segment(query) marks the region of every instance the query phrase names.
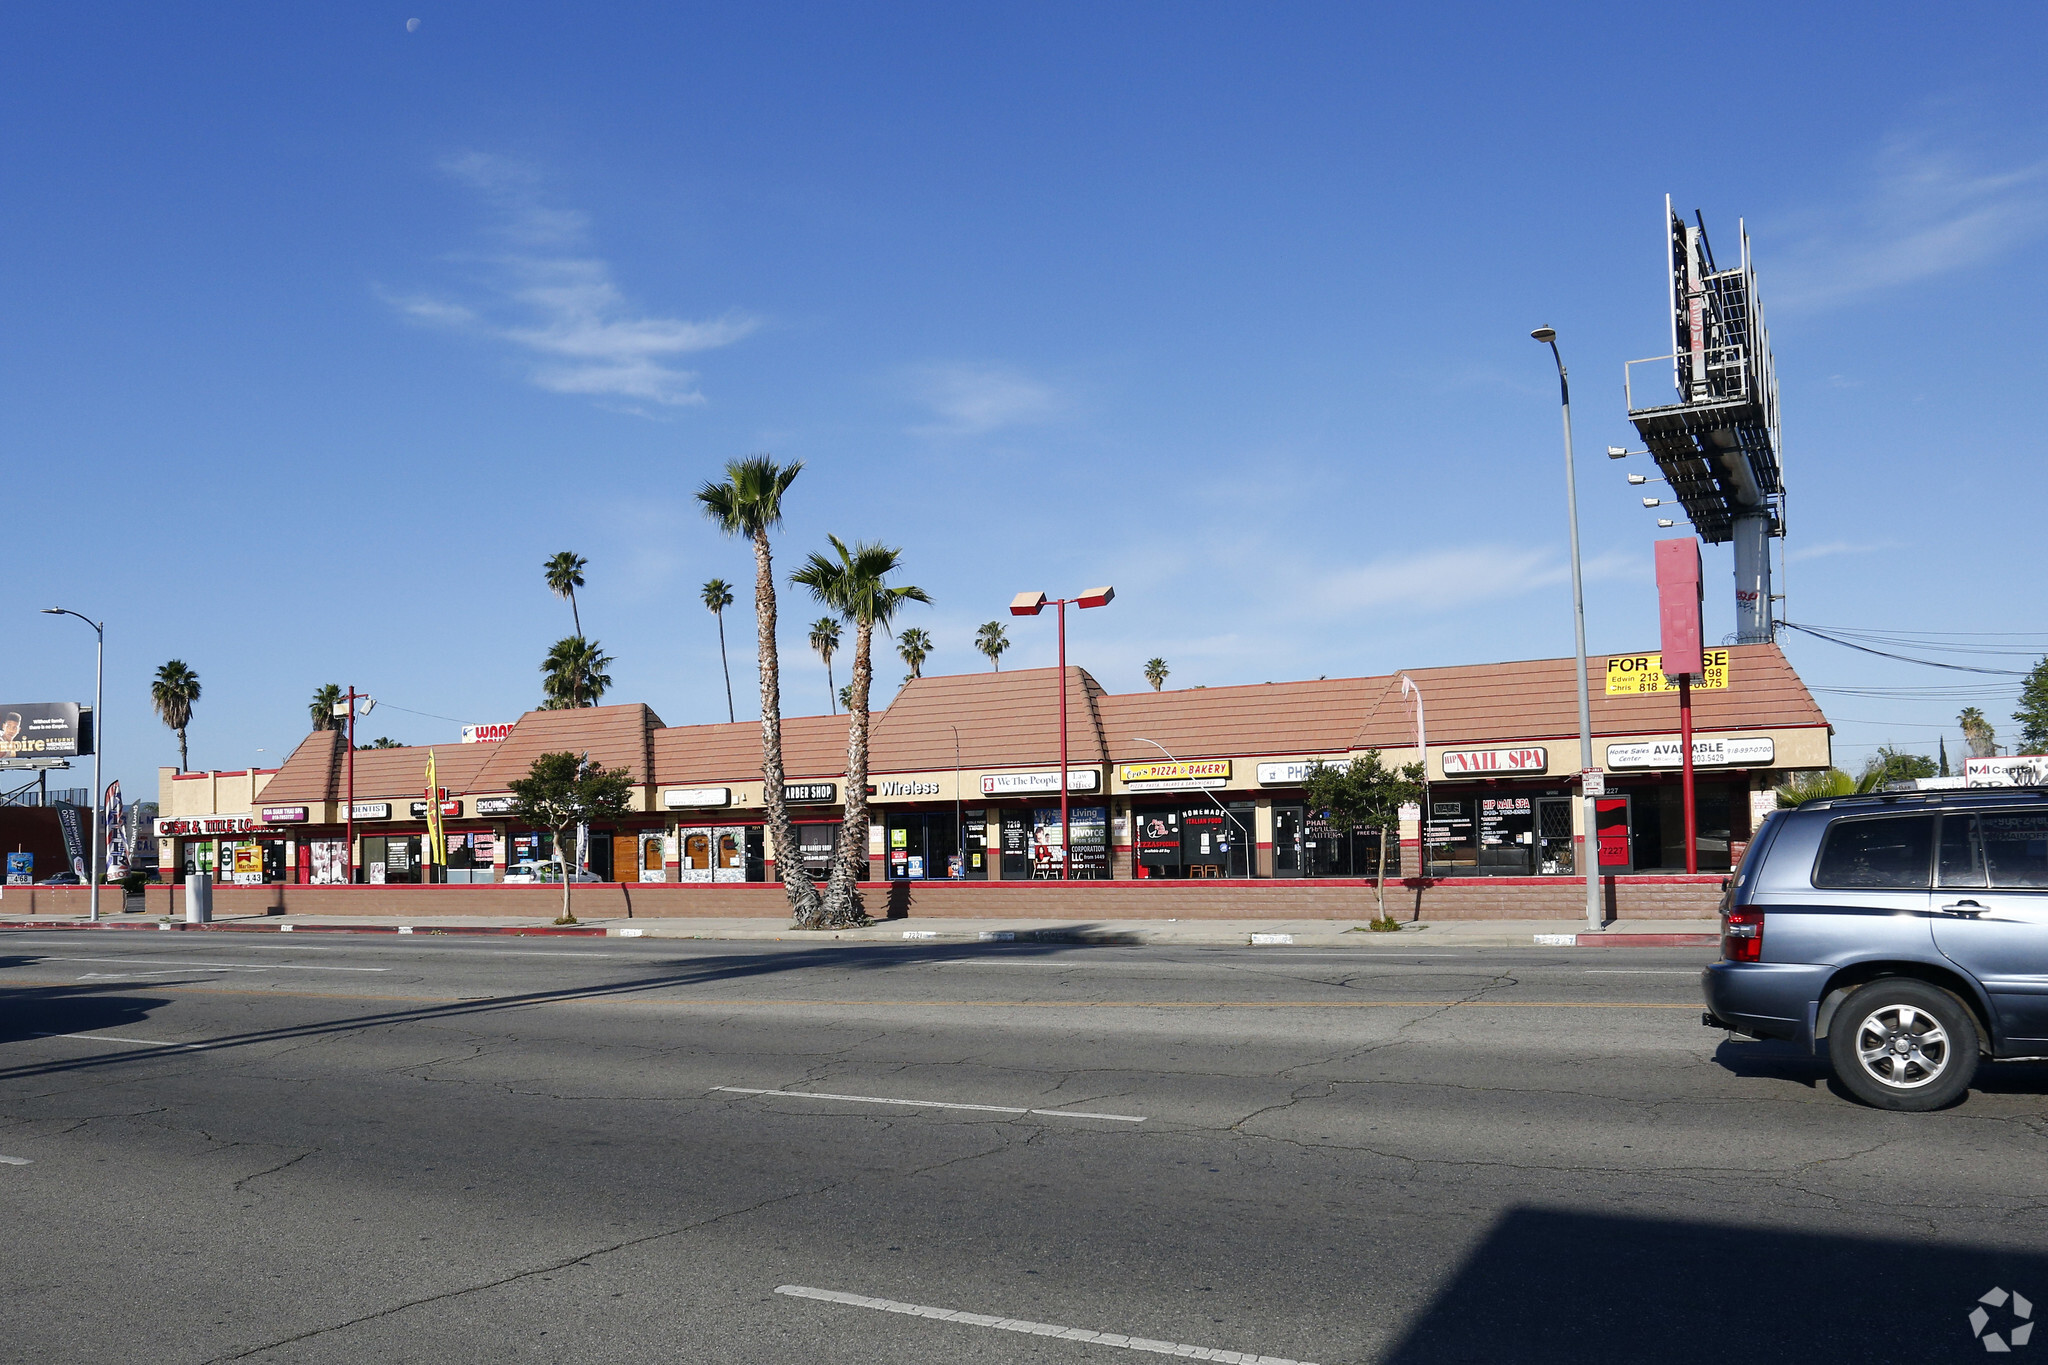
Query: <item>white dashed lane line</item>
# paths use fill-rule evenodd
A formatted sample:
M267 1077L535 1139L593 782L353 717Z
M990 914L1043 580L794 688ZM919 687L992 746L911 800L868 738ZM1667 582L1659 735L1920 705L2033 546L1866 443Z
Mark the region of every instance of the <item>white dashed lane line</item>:
M1235 1365L1313 1365L1288 1358L1194 1345L929 1306L794 1285L777 1286L776 1294L979 1327L1088 1343L1188 1359L1231 1363Z
M304 970L361 973L379 973L391 971L389 967L350 967L292 964L236 964L168 959L154 959L127 957L52 957L41 957L38 961L130 965L162 966L191 969L242 971Z
M157 1047L176 1047L187 1045L178 1042L86 1033L56 1033L38 1032L30 1036L45 1038L69 1038Z
M18 1157L0 1155L0 1164L19 1166L25 1166L32 1163L30 1159Z
M926 1100L722 1086L713 1086L713 1091L758 1096L863 1103L1021 1115L1029 1114L1068 1118L1133 1123L1146 1122L1146 1117L1059 1109L1046 1109Z

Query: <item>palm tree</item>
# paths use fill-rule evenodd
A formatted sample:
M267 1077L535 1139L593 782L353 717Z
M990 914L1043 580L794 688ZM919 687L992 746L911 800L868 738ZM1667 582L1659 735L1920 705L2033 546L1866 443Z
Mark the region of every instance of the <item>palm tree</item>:
M852 708L852 688L851 683L838 687L837 698L840 708L850 712Z
M931 652L932 644L926 632L918 628L911 628L902 632L898 639L898 653L910 669L910 678L921 678L921 665Z
M334 713L335 708L343 703L344 699L341 687L331 683L317 688L313 694L309 706L313 730L317 732L338 728L339 722Z
M780 730L779 657L776 638L777 610L769 532L781 524L783 496L804 466L800 460L781 466L765 453L726 463L724 482L708 482L695 494L703 509L724 534L749 538L755 551L757 640L763 746L762 764L767 831L774 844L778 873L784 884L796 922L800 927L818 927L823 906L816 888L805 875L783 791L785 775Z
M876 627L886 630L905 602L931 602L924 590L913 586L889 586L885 579L900 566L900 550L866 542L849 547L835 536L827 536L836 558L813 552L791 580L809 589L814 598L856 626L855 647L850 687L845 819L831 862L824 910L831 924L861 923L866 919L857 886L867 862L868 819L866 802L872 669L871 646Z
M180 747L180 772L186 771L188 764L187 727L191 718L193 704L201 695L200 678L181 660L171 660L158 669L151 687L152 705L158 717L177 734Z
M1155 692L1160 691L1170 672L1167 663L1163 658L1155 656L1146 662L1142 671L1144 676Z
M991 621L978 628L974 647L989 658L996 671L1000 670L999 657L1009 646L1005 625L999 621Z
M611 679L605 671L614 660L603 652L598 643L571 636L557 641L540 666L544 679L545 698L542 709L569 709L596 705L611 685Z
M832 659L841 642L840 625L834 618L826 616L813 623L810 629L809 644L822 658L828 671L828 711L831 706L831 698L835 691L832 670Z
M588 561L572 552L564 551L552 556L544 562L544 575L547 586L557 596L566 598L571 604L576 637L581 637L580 616L575 596L576 590L584 586L585 582L582 572Z
M1958 719L1970 756L1980 758L1993 756L1996 746L1994 729L1986 720L1980 708L1972 706L1963 709Z
M701 591L701 601L717 618L721 655L721 661L728 701L729 723L735 719L725 638L723 630L722 611L733 604L734 596L729 584L721 578L715 578L705 583Z

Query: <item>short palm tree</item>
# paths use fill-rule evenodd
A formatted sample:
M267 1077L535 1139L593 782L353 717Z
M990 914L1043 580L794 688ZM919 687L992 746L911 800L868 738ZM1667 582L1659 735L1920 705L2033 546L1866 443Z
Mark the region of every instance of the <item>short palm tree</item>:
M328 731L339 727L341 720L335 716L335 708L344 702L343 690L337 685L331 683L316 688L308 706L314 731Z
M909 628L898 636L898 653L910 670L910 678L921 678L921 665L929 655L932 645L928 634L920 628Z
M826 616L813 623L810 629L809 644L822 658L828 672L828 710L831 709L831 698L836 692L832 671L832 659L841 642L840 624L834 618Z
M776 639L777 607L769 532L781 524L783 497L804 466L800 460L779 466L770 455L758 455L728 462L723 482L708 482L695 494L702 508L724 534L749 539L755 552L757 640L763 743L762 765L767 832L776 849L776 864L797 923L802 927L818 927L823 905L813 884L806 877L783 792L785 774L780 728L779 655Z
M582 572L588 561L572 552L564 551L551 556L544 564L544 575L547 586L556 595L567 599L571 605L576 637L581 637L580 616L575 596L576 590L586 585Z
M612 683L605 671L613 661L596 642L573 636L558 640L541 664L545 697L542 709L569 709L597 705Z
M159 718L177 734L180 750L179 772L186 772L188 765L187 728L191 719L193 703L201 696L200 678L181 660L171 660L158 669L151 686L152 706Z
M725 608L731 606L735 600L730 585L721 578L715 578L705 583L701 591L701 599L706 608L712 612L717 619L722 665L728 702L729 723L735 720L730 679L729 664L723 627L722 613Z
M874 544L847 545L834 536L827 536L834 556L812 553L791 581L809 589L814 598L854 625L856 634L850 691L845 820L831 860L824 911L830 924L862 923L865 919L857 884L867 864L868 819L865 793L868 768L872 636L878 626L886 631L904 602L930 602L925 590L912 586L890 586L886 580L900 565L900 550Z
M1170 672L1167 663L1163 658L1155 656L1146 662L1143 668L1143 675L1150 684L1155 692L1160 691Z
M975 648L989 658L996 671L1000 670L999 657L1009 646L1005 624L999 621L991 621L979 627L975 641Z

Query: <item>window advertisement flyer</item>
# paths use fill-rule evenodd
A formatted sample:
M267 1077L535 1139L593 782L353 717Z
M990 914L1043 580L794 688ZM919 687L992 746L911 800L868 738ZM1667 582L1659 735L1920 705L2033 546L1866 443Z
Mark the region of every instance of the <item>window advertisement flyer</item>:
M1106 880L1109 876L1107 807L1071 807L1072 833L1069 850L1070 880Z
M263 881L263 863L261 846L252 840L233 844L233 885L260 885Z
M5 881L7 885L25 886L33 884L33 854L25 851L6 854L6 864Z
M1061 868L1066 856L1065 844L1058 808L1034 810L1031 840L1032 875L1034 879L1061 879Z

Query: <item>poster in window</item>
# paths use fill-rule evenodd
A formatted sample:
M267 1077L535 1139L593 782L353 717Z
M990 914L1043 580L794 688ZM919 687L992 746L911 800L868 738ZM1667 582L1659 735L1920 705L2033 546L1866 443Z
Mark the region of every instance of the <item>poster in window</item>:
M318 885L345 885L348 880L346 851L348 846L344 840L313 840L310 844L311 883Z
M1061 879L1061 867L1066 855L1064 834L1060 821L1060 810L1054 808L1034 810L1030 850L1033 879Z
M1181 817L1177 810L1139 811L1135 817L1137 829L1136 842L1140 866L1160 868L1180 866L1182 844L1180 823Z
M1109 876L1107 807L1071 807L1072 830L1068 857L1070 865L1069 878L1076 880L1105 880Z

